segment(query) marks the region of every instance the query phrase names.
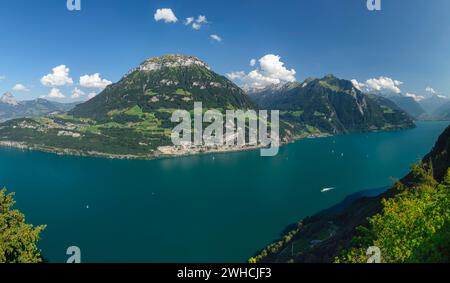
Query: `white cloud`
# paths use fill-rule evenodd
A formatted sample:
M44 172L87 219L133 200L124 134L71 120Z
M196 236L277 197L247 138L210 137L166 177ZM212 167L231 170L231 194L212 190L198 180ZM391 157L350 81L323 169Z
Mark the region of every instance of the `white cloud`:
M381 92L385 91L397 93L397 94L402 92L401 91L399 87L404 83L387 77L381 77L377 79L376 78L370 79L366 81L366 85L372 90Z
M407 93L403 96L414 98L413 99L418 102L425 99L425 97L424 96L420 96L412 93Z
M293 69L287 69L282 61L280 56L272 54L267 54L258 60L260 66L247 74L243 72L233 72L226 75L231 79L242 81L246 87L258 88L260 89L268 86L274 84L278 84L288 82L292 82L296 81L295 74L296 76L296 71ZM255 67L257 62L255 61Z
M102 79L100 73L96 73L92 75L87 75L81 76L79 80L80 86L88 88L93 88L104 89L105 87L113 83L111 81L104 79Z
M358 89L365 92L391 93L395 93L397 94L401 93L401 91L400 87L403 83L403 82L386 77L380 76L382 77L376 78L368 79L365 83L359 82L356 80L352 80L353 85Z
M16 84L13 88L14 91L21 92L27 92L30 90L27 87L22 84Z
M0 81L7 79L6 78L6 76L2 75L0 75Z
M227 73L226 75L229 79L234 80L241 80L246 77L246 73L243 71L237 71L239 72L235 72Z
M354 79L350 81L352 82L354 87L359 90L361 91L365 91L366 85L363 83L358 82L356 79Z
M250 62L250 66L254 67L255 66L257 62L256 59L251 59Z
M52 88L50 92L47 96L49 98L62 99L66 97L61 93L60 89L54 88Z
M84 96L85 96L85 92L84 92L78 88L75 88L72 92L71 98L76 99L80 98Z
M185 25L189 25L194 22L194 17L188 17L187 19L186 17L185 24Z
M364 92L375 93L388 94L393 93L402 95L406 97L410 97L419 102L420 101L425 99L425 97L413 93L409 93L401 94L400 86L404 83L387 77L381 77L377 79L370 79L363 83L356 80L352 80L354 87Z
M162 9L157 9L155 15L154 13L154 17L155 21L163 21L166 23L176 23L178 20L171 8L164 8Z
M41 79L41 83L46 86L58 86L71 85L73 84L73 80L69 76L69 71L71 70L64 65L60 65L52 69L52 73L42 77Z
M428 92L432 94L436 94L436 92L433 88L428 86L426 89L426 92Z
M208 23L206 16L202 15L199 15L196 21L198 24L203 24Z
M208 23L207 17L203 15L199 15L196 20L194 17L190 17L186 18L185 25L192 25L192 28L196 30L200 30L203 25Z
M219 36L215 34L211 34L213 35L210 35L210 38L215 41L220 42L222 42L222 38Z

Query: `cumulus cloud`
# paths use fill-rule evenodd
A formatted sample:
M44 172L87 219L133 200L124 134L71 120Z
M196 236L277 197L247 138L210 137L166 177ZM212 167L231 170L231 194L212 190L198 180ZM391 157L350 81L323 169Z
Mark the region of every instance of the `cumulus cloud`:
M23 92L27 92L30 90L27 87L22 84L16 84L13 88L14 91Z
M354 87L364 92L379 94L389 94L393 93L402 95L406 97L410 97L414 99L414 100L418 102L424 100L426 97L412 93L406 93L402 94L400 87L403 83L403 82L386 77L381 77L377 79L376 78L367 80L365 83L359 82L356 80L352 80ZM432 88L429 91L427 87L427 92L431 92Z
M386 77L380 76L382 77L376 78L368 79L365 83L359 82L356 80L352 80L353 85L358 89L362 91L367 92L390 93L394 93L398 94L402 92L401 91L400 87L403 83L403 82Z
M76 99L80 98L84 96L85 96L85 92L84 92L78 88L75 88L72 92L71 98Z
M194 17L189 17L185 19L185 25L189 25L193 23L194 21Z
M239 72L235 72L227 73L226 75L229 79L234 80L241 80L246 77L246 73L243 71L237 71Z
M255 66L257 62L256 59L251 59L250 62L250 66L254 67Z
M198 30L199 30L203 27L202 26L208 23L207 17L203 15L199 15L196 20L194 17L190 17L186 18L185 23L187 26L191 25L193 29Z
M60 89L56 88L52 88L50 92L47 96L48 98L61 99L65 98L65 96L61 93Z
M218 42L222 42L222 38L219 36L215 34L211 34L213 35L210 35L210 38L214 41Z
M359 82L355 79L351 80L352 83L355 88L361 91L365 91L366 85L363 83Z
M367 80L366 83L369 88L374 90L377 91L388 91L396 93L401 93L401 91L399 87L404 83L387 77L381 77L377 79L375 78Z
M52 73L44 76L40 80L43 85L48 86L57 86L72 85L73 81L71 77L70 79L69 72L71 70L64 65L60 65L52 69Z
M80 86L88 88L93 88L104 89L105 87L113 83L111 81L104 79L102 79L100 73L96 73L92 75L85 75L80 77L79 82Z
M156 21L163 21L166 23L176 23L178 20L171 8L163 8L161 9L157 9L154 15L155 22Z
M424 96L420 96L412 93L407 93L403 96L414 98L413 99L418 102L424 100L425 98Z
M428 86L426 89L426 92L433 94L436 94L436 92L432 87Z
M254 88L261 89L270 85L296 81L295 74L296 76L296 71L293 69L287 69L282 61L280 56L272 54L267 54L258 60L259 66L254 70L246 74L242 71L238 72L234 72L227 74L228 78L234 80L238 80L243 82L244 86ZM256 59L255 61L255 67L257 64Z
M208 23L206 16L202 15L199 15L196 21L197 23L202 24Z

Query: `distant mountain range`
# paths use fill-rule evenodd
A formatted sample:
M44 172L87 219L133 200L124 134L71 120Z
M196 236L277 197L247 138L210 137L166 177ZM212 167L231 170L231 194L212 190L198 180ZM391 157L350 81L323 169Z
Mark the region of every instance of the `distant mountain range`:
M203 109L217 109L223 112L235 109L264 109L281 111L280 134L285 143L302 137L354 132L389 130L414 127L412 119L389 100L364 94L353 86L350 81L339 79L331 75L321 79L309 79L302 83L292 83L248 95L240 88L225 77L216 73L205 63L196 57L180 55L168 55L149 59L130 71L118 82L109 86L95 98L78 105L67 113L32 119L18 119L7 122L0 126L0 143L15 146L72 154L79 154L103 156L118 158L153 158L163 154L160 149L171 145L171 132L176 123L171 123L170 118L174 110L183 109L191 112L195 101L203 102Z
M434 117L438 118L436 119L450 120L450 101L448 101L441 103L442 105L437 108L436 109L434 112Z
M392 106L392 107L403 111L416 120L450 120L450 98L436 94L420 99L411 95L400 93L381 93L371 92L366 95L368 95L375 99L379 97L389 100L397 106ZM256 103L261 105L270 106L270 101L278 101L284 99L283 97L290 91L295 88L300 88L315 80L312 78L308 78L303 83L295 82L291 82L283 84L273 85L267 87L263 89L245 88L244 89ZM278 106L276 102L274 106ZM327 80L325 78L321 80ZM388 103L385 100L384 103Z
M17 101L15 97L9 92L4 94L0 98L0 122L2 122L13 119L22 118L30 118L43 116L51 114L62 113L66 112L74 108L78 103L60 103L47 100L43 99L38 99L27 101Z
M421 101L420 102L421 105L426 112L426 115L422 118L426 119L443 120L449 120L450 118L450 99L439 95L433 94L432 96L425 99Z
M386 93L382 94L376 94L392 101L401 109L408 113L412 117L418 120L446 120L450 119L450 99L444 96L434 94L430 96L416 100L416 98L400 93Z
M426 115L426 111L424 109L421 104L412 97L406 96L402 94L390 93L392 94L378 94L394 102L398 107L406 112L412 117L416 119L420 119L424 117Z

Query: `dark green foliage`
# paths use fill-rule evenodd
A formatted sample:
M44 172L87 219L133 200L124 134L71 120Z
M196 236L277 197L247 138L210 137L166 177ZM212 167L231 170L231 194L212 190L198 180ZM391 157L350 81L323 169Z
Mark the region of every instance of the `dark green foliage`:
M0 191L0 263L37 263L42 262L42 259L37 244L40 238L40 234L45 228L45 226L41 226L35 227L25 222L25 216L19 211L13 208L15 202L13 198L14 194L7 194L5 188Z
M367 262L366 251L369 246L378 246L382 253L383 262L401 263L406 262L449 262L450 240L448 236L450 232L450 184L443 182L439 184L434 180L432 172L426 165L414 166L412 171L417 180L415 185L387 200L383 200L383 211L369 219L369 227L360 227L358 236L353 239L354 247L344 252L336 261L341 262ZM450 178L450 169L446 178Z

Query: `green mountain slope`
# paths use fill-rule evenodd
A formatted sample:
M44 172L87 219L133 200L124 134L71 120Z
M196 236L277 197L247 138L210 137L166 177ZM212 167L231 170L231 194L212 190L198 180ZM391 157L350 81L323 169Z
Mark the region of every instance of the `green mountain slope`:
M331 133L342 133L368 131L386 130L413 127L414 125L410 116L401 110L392 102L381 97L367 95L356 89L350 81L338 79L331 74L321 79L308 79L302 83L289 83L283 87L273 88L249 94L252 99L261 109L281 109L281 119L297 127L313 128L320 132Z
M366 250L371 246L376 246L380 248L384 262L450 262L450 169L450 127L448 127L440 137L432 151L426 156L420 164L413 166L411 173L386 192L377 196L359 196L331 209L305 219L298 223L290 226L282 238L264 249L249 261L254 262L367 262Z
M213 72L207 65L195 57L176 55L169 55L147 60L137 68L132 70L117 83L107 87L100 95L83 104L77 106L69 114L79 118L90 118L99 121L109 121L114 120L114 111L119 112L138 106L145 113L157 113L162 109L180 109L193 110L193 101L203 102L203 107L210 109L247 109L255 107L244 94L241 89L226 78Z
M122 158L150 158L158 155L158 147L171 145L171 132L176 123L170 121L173 111L180 109L193 111L195 101L203 102L203 109L217 109L223 111L230 109L256 109L254 105L241 89L224 77L213 72L205 63L194 57L178 55L169 55L148 59L136 68L127 73L120 81L107 87L104 91L94 98L77 106L66 114L49 116L42 118L13 120L0 125L0 141L7 145L28 147L60 153L95 155Z

